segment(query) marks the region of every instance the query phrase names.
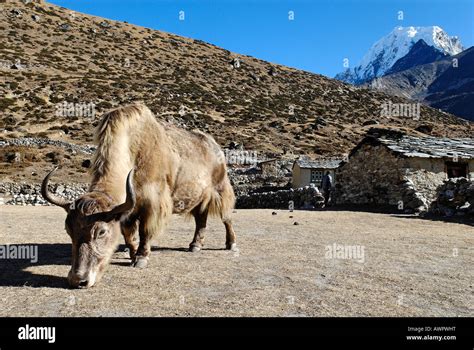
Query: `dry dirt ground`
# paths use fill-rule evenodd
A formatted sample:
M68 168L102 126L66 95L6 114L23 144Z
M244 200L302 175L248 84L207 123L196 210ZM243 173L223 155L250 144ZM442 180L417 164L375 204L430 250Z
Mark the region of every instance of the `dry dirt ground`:
M474 231L471 226L383 214L343 211L296 212L279 211L273 216L270 210L238 210L234 215L240 252L224 251L224 226L217 220L210 220L205 249L198 254L185 251L192 237L193 222L175 216L167 232L156 239L149 267L143 271L129 267L124 251L117 252L100 284L88 290L72 290L67 288L66 279L70 261L69 239L64 230L62 209L50 207L22 207L0 206L0 244L38 244L39 260L34 265L27 261L0 261L0 316L474 316L473 261ZM364 261L326 258L326 246L335 244L364 246Z

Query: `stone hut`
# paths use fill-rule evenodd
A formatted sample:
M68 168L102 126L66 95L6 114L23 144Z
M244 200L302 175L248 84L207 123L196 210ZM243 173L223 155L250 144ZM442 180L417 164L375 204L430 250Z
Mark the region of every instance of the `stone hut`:
M319 159L315 160L303 159L299 159L294 162L292 169L292 188L298 188L308 186L311 184L313 184L319 188L322 178L326 171L329 171L333 179L333 183L336 184L336 177L335 170L341 163L343 159Z
M279 171L279 166L278 159L274 158L273 159L269 159L261 161L257 163L257 167L261 172L263 174L269 176L277 176Z
M391 130L371 131L350 153L347 162L343 163L337 172L338 182L336 186L336 204L366 204L389 205L397 206L401 210L426 211L437 196L437 190L447 178L465 177L472 180L474 176L474 138L445 138L409 136L400 132Z

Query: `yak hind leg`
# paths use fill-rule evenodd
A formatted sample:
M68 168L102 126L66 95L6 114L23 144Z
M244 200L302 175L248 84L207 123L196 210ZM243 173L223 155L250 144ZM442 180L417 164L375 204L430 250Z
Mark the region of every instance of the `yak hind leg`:
M204 237L206 229L208 213L208 208L204 209L201 213L201 206L199 205L193 209L192 213L194 217L195 221L195 232L193 240L190 244L189 251L194 252L198 252L201 250L204 243Z
M225 246L227 250L238 251L236 240L236 236L235 232L233 228L232 221L231 217L235 202L235 196L232 187L228 178L224 179L224 185L221 193L220 194L221 200L220 211L220 215L225 227L226 231L226 241Z
M227 250L236 251L238 250L236 242L236 237L234 229L233 228L232 221L229 216L228 218L223 218L223 222L225 226L226 232L226 241L225 246Z

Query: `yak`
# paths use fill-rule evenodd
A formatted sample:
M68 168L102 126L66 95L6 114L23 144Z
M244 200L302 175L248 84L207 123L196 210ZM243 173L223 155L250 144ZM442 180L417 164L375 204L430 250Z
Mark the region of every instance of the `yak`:
M91 166L91 182L87 192L74 201L70 202L52 193L48 188L49 181L56 168L46 175L42 183L42 195L48 202L66 209L65 229L72 240L72 265L68 275L69 285L74 288L90 288L99 281L111 257L118 247L120 235L124 237L134 267L143 268L147 266L151 250L151 238L162 231L172 213L194 216L195 224L194 238L188 247L191 252L200 251L203 245L208 214L220 217L226 229L226 249L236 250L236 238L231 219L235 198L234 192L227 174L226 160L223 151L212 137L198 130L189 131L165 122L158 121L148 107L138 102L111 110L103 115L95 131L95 140L97 147Z

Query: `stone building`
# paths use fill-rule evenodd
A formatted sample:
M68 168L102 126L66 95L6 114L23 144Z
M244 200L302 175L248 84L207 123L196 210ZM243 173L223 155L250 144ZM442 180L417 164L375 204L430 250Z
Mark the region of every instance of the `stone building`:
M315 160L303 159L299 159L294 162L292 169L292 187L297 188L304 187L313 184L319 188L323 176L328 170L333 179L333 183L336 184L336 178L335 169L339 166L343 159L323 159Z
M338 183L336 187L336 204L376 204L396 206L400 209L411 209L417 211L423 211L428 209L436 196L437 190L447 178L463 177L470 179L474 179L474 138L455 139L430 137L419 137L409 136L397 131L385 130L378 130L367 135L350 153L347 162L343 163L337 171Z
M273 159L269 159L261 161L257 163L257 167L261 172L262 174L270 176L277 176L279 171L279 164L278 159L274 158Z

